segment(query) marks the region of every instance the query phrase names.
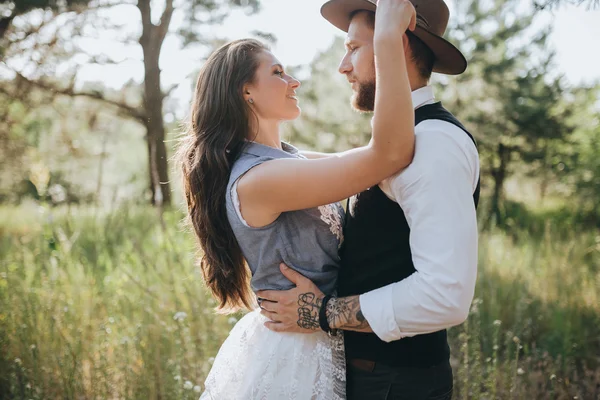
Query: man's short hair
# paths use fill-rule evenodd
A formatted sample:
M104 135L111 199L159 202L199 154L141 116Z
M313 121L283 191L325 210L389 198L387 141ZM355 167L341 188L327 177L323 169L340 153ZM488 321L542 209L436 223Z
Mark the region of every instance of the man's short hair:
M430 80L435 61L435 56L432 50L420 39L408 30L406 33L409 40L409 45L412 55L412 59L415 63L421 77L426 80ZM351 14L351 21L355 15L361 12L366 12L367 22L371 29L374 29L375 25L375 13L370 11L362 10L357 10Z

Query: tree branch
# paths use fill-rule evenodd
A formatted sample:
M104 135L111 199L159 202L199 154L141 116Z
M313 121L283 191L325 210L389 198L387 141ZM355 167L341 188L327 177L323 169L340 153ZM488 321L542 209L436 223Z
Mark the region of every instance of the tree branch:
M145 43L151 40L151 37L153 25L151 19L151 15L150 0L138 0L137 6L140 11L142 22L142 34L139 40L143 47Z
M15 71L18 78L30 85L55 93L67 96L76 97L87 97L116 107L129 117L137 120L143 124L147 124L147 118L144 112L141 111L136 108L122 102L105 98L100 92L77 92L70 88L60 88L47 83L30 79Z
M161 46L168 32L172 16L174 9L173 0L167 0L166 5L160 20L160 24L158 26L158 45Z
M172 92L180 86L180 84L174 84L165 91L162 95L163 99L166 98L171 95Z

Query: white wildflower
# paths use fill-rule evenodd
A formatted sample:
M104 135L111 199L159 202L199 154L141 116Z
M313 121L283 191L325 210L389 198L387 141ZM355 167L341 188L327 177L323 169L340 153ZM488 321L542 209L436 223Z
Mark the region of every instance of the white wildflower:
M176 321L183 321L186 317L187 319L187 313L183 312L178 312L174 315L173 319Z
M202 389L201 390L201 386L197 385L195 386L194 386L193 390L195 391L193 392L200 393Z
M494 326L500 326L502 322L500 321L502 320L495 320L493 323Z
M176 375L174 378L174 380L179 382L180 380L181 382L181 377L180 375Z
M522 368L518 368L517 370L517 374L519 375L523 375L525 372Z
M184 385L184 389L189 390L191 390L194 386L192 382L190 381L185 381Z

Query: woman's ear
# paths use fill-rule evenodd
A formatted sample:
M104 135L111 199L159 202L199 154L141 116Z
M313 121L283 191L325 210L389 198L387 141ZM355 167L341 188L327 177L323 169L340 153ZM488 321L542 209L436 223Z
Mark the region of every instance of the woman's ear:
M244 99L245 101L249 101L251 98L251 89L250 85L246 84L243 87L243 93Z

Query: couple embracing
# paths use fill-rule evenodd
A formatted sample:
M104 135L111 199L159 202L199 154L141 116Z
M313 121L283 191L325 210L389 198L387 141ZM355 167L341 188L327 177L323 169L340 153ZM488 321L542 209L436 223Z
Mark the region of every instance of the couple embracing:
M189 216L202 249L201 269L206 283L223 312L251 310L237 323L222 346L209 373L201 399L414 399L451 399L453 383L446 329L465 321L474 294L477 266L477 233L476 210L479 198L479 161L475 140L462 124L436 100L429 82L432 72L458 76L466 69L467 62L459 50L443 38L450 14L444 0L330 0L321 7L322 16L346 33L346 52L338 68L353 88L352 106L359 111L372 113L372 135L369 144L343 153L327 154L300 151L280 139L280 123L298 118L301 110L296 94L301 87L263 43L250 39L234 41L216 50L202 68L196 86L188 132L180 150ZM346 211L339 202L349 198Z

